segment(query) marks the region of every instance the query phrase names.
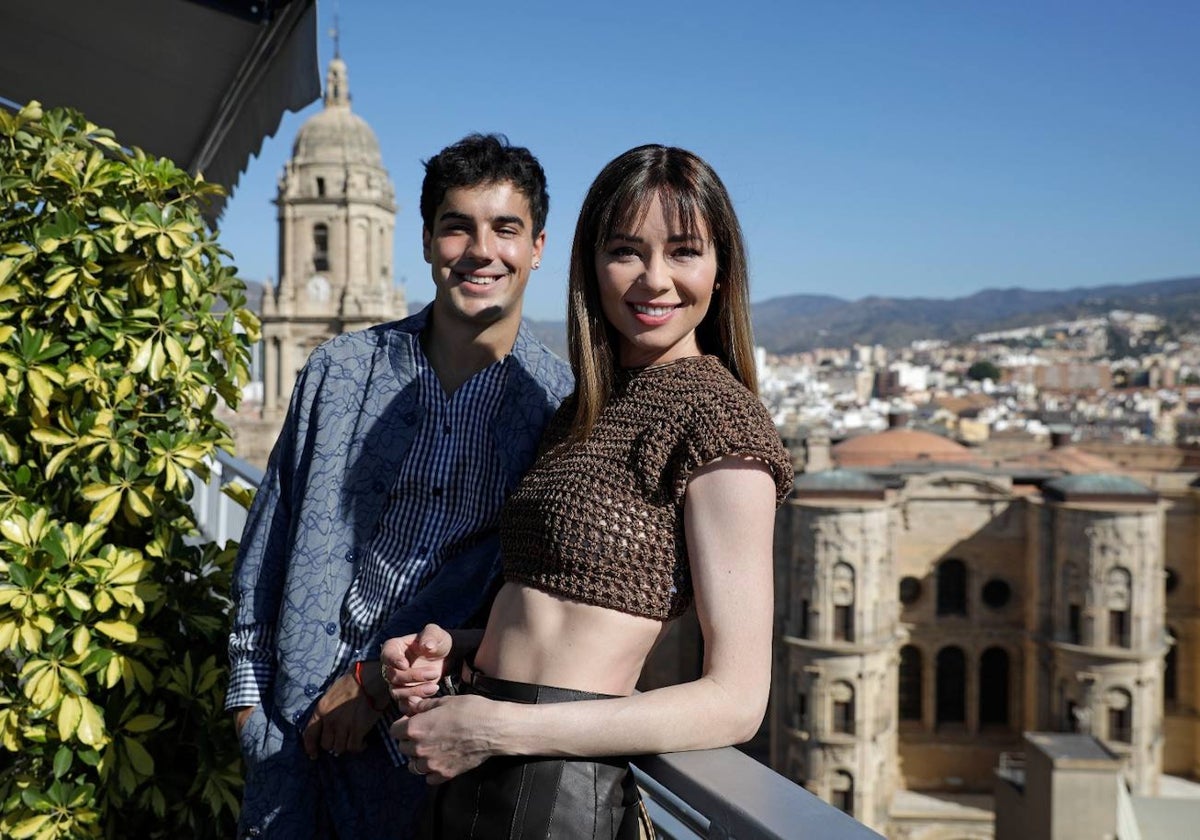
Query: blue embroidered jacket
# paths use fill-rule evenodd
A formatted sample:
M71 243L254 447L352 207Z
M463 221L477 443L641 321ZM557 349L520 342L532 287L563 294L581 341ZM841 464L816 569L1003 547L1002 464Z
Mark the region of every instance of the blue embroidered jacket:
M235 570L233 591L235 616L229 647L232 670L227 709L260 702L274 726L302 724L314 702L339 674L332 673L338 650L341 610L360 555L371 538L402 460L422 420L414 380L414 349L428 318L429 308L407 319L336 337L314 350L298 378L287 416L248 518ZM513 348L503 401L494 426L494 439L510 493L534 459L543 428L573 384L568 366L530 335L522 324ZM414 632L432 621L451 627L460 625L479 610L499 569L499 538L492 532L457 557L452 557L412 600L390 617L381 632L362 647L357 658L374 659L385 639Z

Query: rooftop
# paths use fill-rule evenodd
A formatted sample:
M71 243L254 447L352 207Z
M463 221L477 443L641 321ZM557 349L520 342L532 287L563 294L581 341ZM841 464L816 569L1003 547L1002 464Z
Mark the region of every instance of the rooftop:
M895 428L875 433L856 436L845 440L832 447L831 452L832 458L839 467L882 467L914 462L931 462L945 464L972 465L983 465L977 454L961 444L942 436L928 432L904 428Z
M1025 735L1027 742L1056 762L1063 761L1089 761L1100 760L1112 762L1120 761L1119 757L1112 753L1095 737L1087 734L1069 733L1032 732Z
M1087 452L1077 447L1068 445L1056 447L1043 451L1031 453L1011 459L1007 464L1037 467L1050 470L1057 470L1070 475L1089 473L1122 473L1121 467L1114 462L1102 456Z

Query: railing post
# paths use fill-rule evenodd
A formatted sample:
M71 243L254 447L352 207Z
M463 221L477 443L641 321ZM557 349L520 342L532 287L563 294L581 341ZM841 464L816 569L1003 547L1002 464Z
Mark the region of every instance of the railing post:
M229 507L232 502L221 490L224 468L222 463L218 458L212 466L210 473L209 487L213 499L212 503L215 509L215 524L214 531L218 536L218 542L222 545L229 539L228 528L228 517Z

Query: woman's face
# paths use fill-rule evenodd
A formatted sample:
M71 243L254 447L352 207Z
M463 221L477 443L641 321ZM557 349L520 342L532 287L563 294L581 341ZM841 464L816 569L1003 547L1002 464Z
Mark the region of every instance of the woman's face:
M670 226L657 194L651 201L643 220L634 230L616 230L595 255L601 305L606 318L619 334L618 359L622 367L640 367L668 362L701 353L695 332L711 304L717 270L716 250L703 219L699 219L692 236Z

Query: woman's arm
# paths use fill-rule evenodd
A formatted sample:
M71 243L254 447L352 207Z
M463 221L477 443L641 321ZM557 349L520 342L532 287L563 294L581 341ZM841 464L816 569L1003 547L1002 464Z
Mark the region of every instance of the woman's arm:
M435 782L458 775L493 755L593 756L653 753L725 746L750 739L761 723L769 693L773 620L772 557L775 485L767 466L758 461L726 456L694 472L685 497L685 526L698 614L705 645L705 658L700 679L620 699L531 706L493 702L472 696L416 701L412 707L421 713L399 720L393 729L402 751L418 759L417 767Z

